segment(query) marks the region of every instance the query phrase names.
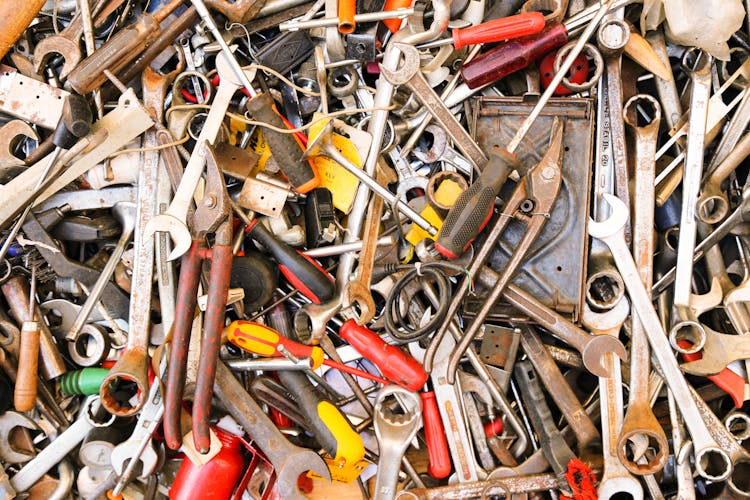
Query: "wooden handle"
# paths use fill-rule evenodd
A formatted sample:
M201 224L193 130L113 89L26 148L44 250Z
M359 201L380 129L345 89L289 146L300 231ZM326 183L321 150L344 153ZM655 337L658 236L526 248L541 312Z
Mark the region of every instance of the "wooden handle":
M44 4L46 0L29 0L25 2L0 2L0 60L4 57L10 49L37 15Z
M21 334L21 339L19 355L17 375L14 393L14 405L17 411L23 412L32 410L36 401L37 391L38 362L39 356L40 334L37 322L24 322Z

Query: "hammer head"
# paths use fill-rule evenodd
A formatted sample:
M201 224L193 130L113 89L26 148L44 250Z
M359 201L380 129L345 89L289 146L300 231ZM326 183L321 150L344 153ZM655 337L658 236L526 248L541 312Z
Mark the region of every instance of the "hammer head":
M627 207L620 199L613 195L606 193L603 196L604 200L611 206L611 215L607 219L600 222L590 219L588 230L590 235L598 239L602 240L622 232L628 220L629 215Z

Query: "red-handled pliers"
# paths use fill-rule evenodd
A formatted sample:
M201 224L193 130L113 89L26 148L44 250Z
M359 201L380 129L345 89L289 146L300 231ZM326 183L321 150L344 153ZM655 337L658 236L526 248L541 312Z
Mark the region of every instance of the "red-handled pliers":
M202 454L210 449L209 417L224 318L232 264L232 212L228 193L212 147L206 144L207 151L206 184L204 196L194 213L192 226L193 238L189 251L182 257L165 394L164 432L167 445L172 449L178 449L182 445L181 414L191 330L197 302L197 295L203 260L210 260L210 270L208 274L207 298L192 414L193 437L195 446ZM214 245L208 249L206 238L210 233L214 233Z

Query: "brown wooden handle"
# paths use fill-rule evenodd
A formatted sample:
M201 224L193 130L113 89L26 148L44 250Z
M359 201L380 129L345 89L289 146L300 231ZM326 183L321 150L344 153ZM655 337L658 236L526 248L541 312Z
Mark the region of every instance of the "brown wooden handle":
M0 59L2 59L37 15L44 4L46 0L29 0L26 2L0 2Z
M14 394L14 405L17 411L23 412L32 410L36 401L37 391L37 380L40 339L40 334L37 322L25 322L21 332L21 339L18 364L18 368Z

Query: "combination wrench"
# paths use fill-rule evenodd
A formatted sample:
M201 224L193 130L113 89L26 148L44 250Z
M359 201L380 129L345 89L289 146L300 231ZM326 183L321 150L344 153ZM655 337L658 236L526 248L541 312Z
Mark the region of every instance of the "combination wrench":
M709 434L709 430L699 411L695 400L690 392L689 387L673 355L669 342L649 296L640 278L640 274L624 239L623 229L629 217L627 207L614 195L605 194L604 198L611 207L611 217L601 222L589 220L589 234L605 243L610 249L627 289L638 316L646 331L652 352L664 376L664 380L674 395L679 408L685 419L686 425L693 439L693 444L696 470L700 476L713 481L722 481L729 477L732 471L732 464L726 451L720 447L714 438Z

